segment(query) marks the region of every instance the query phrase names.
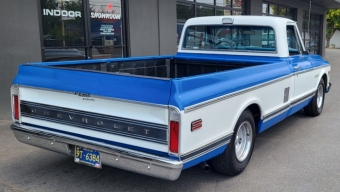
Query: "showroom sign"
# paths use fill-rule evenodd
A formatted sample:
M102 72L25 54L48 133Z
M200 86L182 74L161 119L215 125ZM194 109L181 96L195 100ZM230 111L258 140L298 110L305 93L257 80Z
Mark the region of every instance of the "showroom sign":
M91 12L91 18L106 19L121 19L121 14L117 14L103 13L99 13Z

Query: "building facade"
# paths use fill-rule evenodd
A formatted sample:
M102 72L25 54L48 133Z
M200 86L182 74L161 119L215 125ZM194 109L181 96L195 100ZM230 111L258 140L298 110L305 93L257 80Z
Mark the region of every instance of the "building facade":
M324 55L325 30L327 9L340 7L340 3L333 0L314 0L310 1L298 0L287 0L283 1L275 0L51 0L5 0L0 2L0 23L2 27L0 39L1 46L0 75L0 119L7 119L11 117L10 106L10 89L11 83L17 72L18 66L29 62L92 59L153 55L175 54L177 49L177 43L182 31L184 22L188 19L193 17L217 15L257 15L285 17L297 21L306 47L313 53Z
M339 49L340 47L340 32L338 29L334 34L330 40L330 45L329 43L330 48L335 48Z

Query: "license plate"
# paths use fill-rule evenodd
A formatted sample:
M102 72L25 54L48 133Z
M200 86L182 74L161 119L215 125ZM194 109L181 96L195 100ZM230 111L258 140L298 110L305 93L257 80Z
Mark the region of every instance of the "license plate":
M79 147L80 146L75 146L75 150L74 161L77 163L84 164L93 167L97 168L101 168L101 165L100 154L98 151L87 148Z

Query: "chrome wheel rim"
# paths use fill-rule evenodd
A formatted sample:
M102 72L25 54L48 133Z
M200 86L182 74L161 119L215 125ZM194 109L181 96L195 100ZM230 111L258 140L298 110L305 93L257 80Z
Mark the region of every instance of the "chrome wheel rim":
M317 93L317 107L320 108L322 107L324 94L324 90L322 85L319 85Z
M249 122L245 121L239 126L235 139L235 149L236 157L239 162L243 162L248 156L250 152L253 140L253 134L251 125Z

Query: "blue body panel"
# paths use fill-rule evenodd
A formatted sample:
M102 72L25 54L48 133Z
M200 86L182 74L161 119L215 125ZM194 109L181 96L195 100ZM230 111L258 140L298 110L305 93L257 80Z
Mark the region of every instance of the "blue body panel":
M172 88L170 100L169 104L178 107L181 111L186 107L206 101L220 96L257 85L272 80L288 75L292 73L292 67L287 62L285 58L252 57L238 56L231 56L221 55L213 57L212 55L194 54L179 54L176 58L191 60L198 60L196 59L207 60L222 61L226 62L231 61L242 61L254 65L249 67L201 75L182 78L173 79Z
M47 66L53 66L72 65L76 65L93 64L108 63L112 62L127 61L139 61L144 60L163 59L170 59L175 57L175 55L166 55L162 56L149 56L139 57L121 58L112 58L104 59L86 60L67 61L57 62L36 62L28 63L32 65Z
M289 110L287 110L282 113L271 119L265 122L262 121L264 120L261 120L259 121L257 133L260 133L266 130L272 126L283 120L288 117Z
M200 163L204 162L217 156L223 153L225 149L226 149L228 145L223 145L225 146L222 146L212 151L197 158L187 162L185 162L182 169L186 169L196 165Z
M265 122L264 122L261 120L259 121L257 133L260 133L266 130L276 124L283 120L299 111L310 103L313 98L309 98L311 99L306 99L306 100L296 105L291 107L279 114L273 118Z
M311 99L308 99L292 107L291 108L288 115L289 116L294 114L309 104L313 98L309 98Z

